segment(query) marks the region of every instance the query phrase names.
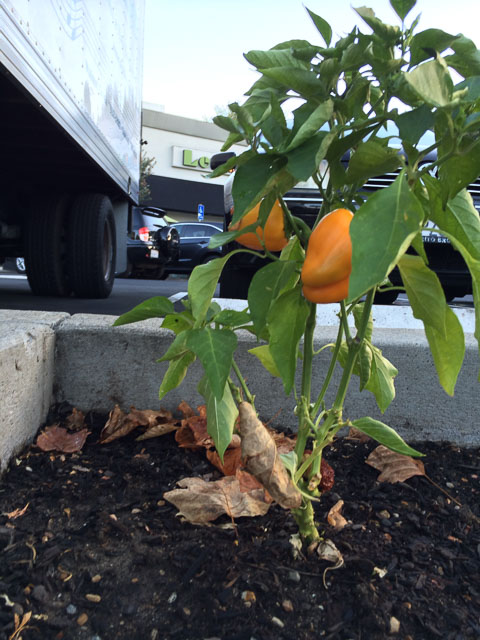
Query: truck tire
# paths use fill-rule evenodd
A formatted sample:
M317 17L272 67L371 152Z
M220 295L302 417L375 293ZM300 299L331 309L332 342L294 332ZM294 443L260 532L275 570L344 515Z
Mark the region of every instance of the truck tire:
M115 231L115 225L112 206L109 198L103 194L87 193L78 196L74 199L70 212L67 231L67 242L68 250L67 261L68 273L72 288L76 296L86 298L105 298L109 296L113 287L115 275L116 242Z
M24 254L26 271L29 284L33 294L41 296L68 296L72 291L68 280L66 262L66 250L65 223L68 201L65 196L51 196L40 200L36 206L31 208L26 217L24 228Z

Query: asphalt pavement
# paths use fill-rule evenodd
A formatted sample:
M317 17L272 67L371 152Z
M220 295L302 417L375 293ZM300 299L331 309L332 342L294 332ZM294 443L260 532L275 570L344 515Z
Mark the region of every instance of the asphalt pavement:
M33 295L29 287L26 276L16 274L12 272L0 271L0 309L48 311L62 311L72 314L82 313L119 316L144 301L155 296L165 296L175 301L179 300L187 294L188 280L184 277L170 277L165 280L149 280L116 278L110 298L104 299L85 299L73 297L62 298L38 296Z

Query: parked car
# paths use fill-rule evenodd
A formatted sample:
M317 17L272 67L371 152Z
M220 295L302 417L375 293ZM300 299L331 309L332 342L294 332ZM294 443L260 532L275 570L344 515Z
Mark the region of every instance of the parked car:
M131 230L127 238L127 269L121 277L146 277L154 279L163 277L166 265L177 259L179 248L179 232L174 226L170 226L164 219L166 211L155 207L141 206L132 208L132 219Z
M222 256L222 248L212 249L208 248L211 236L224 230L221 225L208 222L185 222L174 224L171 226L178 231L180 239L178 259L168 264L166 268L166 272L171 273L190 273L195 266L205 263L214 258Z
M12 257L14 258L6 257L3 263L3 269L10 271L15 271L20 274L25 275L26 273L25 262L23 257Z
M430 267L437 275L441 283L448 301L456 297L462 297L472 293L472 282L470 273L461 255L444 236L425 230L423 234L423 243ZM233 256L225 265L220 280L220 296L224 298L246 299L251 280L256 271L265 265L265 260L248 253L241 252ZM300 187L291 190L283 197L293 215L303 219L311 228L314 224L321 204L320 194L317 189ZM398 171L369 179L363 188L367 193L389 186L397 177ZM224 185L225 215L225 228L227 229L232 217L231 212L233 201L231 194L233 179L233 174ZM376 295L375 304L392 304L397 298L398 290L390 290ZM476 208L480 211L480 178L474 183L470 184L468 188ZM211 168L215 169L235 154L228 152L216 154L211 158ZM396 286L403 286L398 267L389 274L389 280ZM225 253L240 246L234 242L223 247ZM346 165L350 156L347 153L342 161Z

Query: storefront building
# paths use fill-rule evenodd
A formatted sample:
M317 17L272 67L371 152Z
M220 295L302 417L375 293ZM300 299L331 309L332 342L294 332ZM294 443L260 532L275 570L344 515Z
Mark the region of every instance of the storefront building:
M213 123L199 121L162 112L145 105L142 112L142 138L148 143L143 147L146 157L155 159L155 164L148 180L151 192L151 198L146 204L163 208L177 221L197 221L198 205L204 206L204 221L223 223L223 185L227 178L223 176L212 180L206 177L210 169L210 157L219 152L228 134ZM231 150L239 154L246 149L240 145L234 145Z

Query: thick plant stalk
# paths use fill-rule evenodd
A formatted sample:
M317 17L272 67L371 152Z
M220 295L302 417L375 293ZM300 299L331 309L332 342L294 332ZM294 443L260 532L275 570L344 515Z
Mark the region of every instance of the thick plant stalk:
M301 505L302 499L300 492L296 489L281 460L274 441L263 424L258 418L254 409L250 403L242 401L239 405L239 422L238 427L242 440L242 455L246 468L267 490L275 501L284 508L291 509L297 508Z
M314 509L311 501L304 499L301 507L292 511L294 517L300 532L301 537L306 543L308 545L319 540L320 539L320 535L314 521Z

